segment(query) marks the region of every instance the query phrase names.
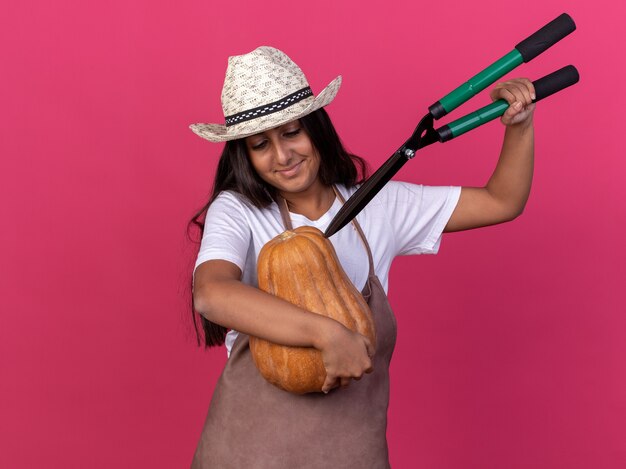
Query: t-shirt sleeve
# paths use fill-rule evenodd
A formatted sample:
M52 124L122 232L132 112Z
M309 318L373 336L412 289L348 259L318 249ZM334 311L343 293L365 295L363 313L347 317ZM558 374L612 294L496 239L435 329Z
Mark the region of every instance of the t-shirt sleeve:
M461 187L451 186L424 186L401 182L390 185L386 203L389 208L389 220L395 243L396 255L427 254L436 254L439 248L443 231L458 202L460 195Z
M225 260L235 264L243 271L251 238L251 232L242 202L234 194L227 192L223 192L216 198L207 211L203 235L194 270L202 263L211 260Z

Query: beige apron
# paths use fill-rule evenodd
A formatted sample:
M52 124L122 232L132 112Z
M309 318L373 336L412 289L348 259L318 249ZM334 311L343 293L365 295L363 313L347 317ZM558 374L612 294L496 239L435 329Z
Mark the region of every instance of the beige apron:
M262 469L339 468L380 469L389 467L386 433L389 392L389 376L388 369L396 339L396 322L383 288L375 274L371 250L358 222L354 219L353 223L366 247L369 259L369 276L362 293L374 316L377 336L377 347L373 362L374 373L365 375L345 388L331 390L328 394L316 393L297 395L286 392L267 382L258 372L252 360L247 335L239 333L213 395L205 425L192 464L192 469ZM293 229L285 201L280 201L279 205L285 229Z

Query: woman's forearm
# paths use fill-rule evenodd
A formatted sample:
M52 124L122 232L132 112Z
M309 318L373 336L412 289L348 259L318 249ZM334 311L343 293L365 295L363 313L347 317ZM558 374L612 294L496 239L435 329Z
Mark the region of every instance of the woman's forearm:
M532 102L535 98L533 84L527 79L517 79L497 85L490 95L493 100L504 99L508 101L509 106L500 120L507 126L499 160L487 184L483 187L463 187L456 207L445 228L445 232L466 230L506 222L512 220L521 214L528 199L532 181L534 161L534 144L533 113L536 105Z
M507 126L499 159L496 167L486 186L486 188L490 195L499 201L508 213L506 218L512 219L521 214L529 197L532 182L534 163L534 131L532 116L521 124Z
M195 310L216 324L283 345L323 348L324 343L333 328L342 327L338 322L324 316L306 311L286 301L243 283L238 280L226 279L203 284L198 291L194 292Z

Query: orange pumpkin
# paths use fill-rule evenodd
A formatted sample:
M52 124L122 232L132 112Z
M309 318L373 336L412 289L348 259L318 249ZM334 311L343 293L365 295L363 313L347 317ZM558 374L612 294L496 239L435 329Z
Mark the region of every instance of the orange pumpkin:
M321 231L313 227L304 226L283 233L268 242L259 253L257 273L259 288L311 312L333 318L347 327L366 336L375 344L375 331L373 317L365 300L350 281L340 265L332 244L326 239ZM275 385L287 391L299 394L321 391L326 375L320 352L314 348L282 346L256 337L250 337L250 347L255 364L264 378Z

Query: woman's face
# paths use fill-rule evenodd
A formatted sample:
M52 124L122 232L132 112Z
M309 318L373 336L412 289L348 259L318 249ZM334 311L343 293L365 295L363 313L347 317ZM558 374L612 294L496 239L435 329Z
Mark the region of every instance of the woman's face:
M283 125L246 138L246 145L252 166L263 180L274 187L282 194L299 193L320 187L318 176L320 164L320 158L308 135L298 120Z

